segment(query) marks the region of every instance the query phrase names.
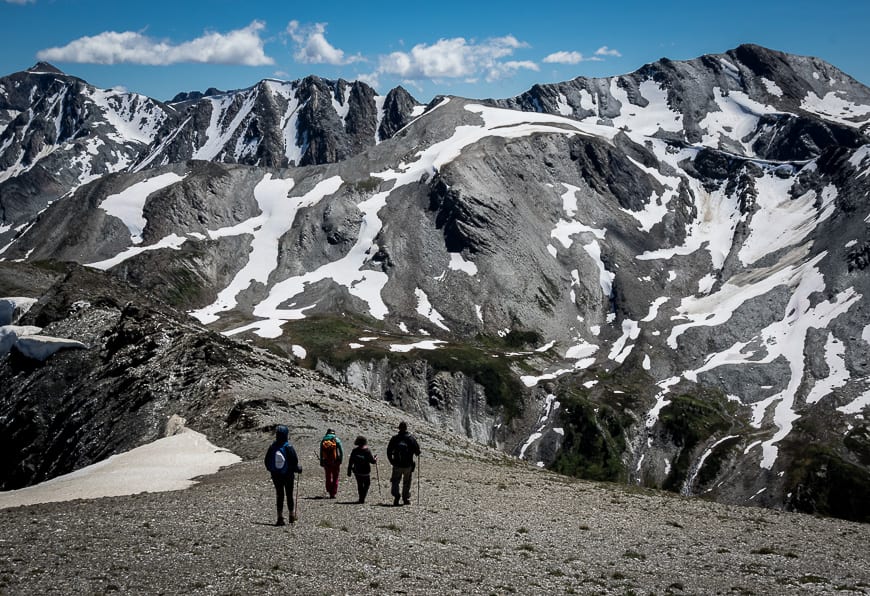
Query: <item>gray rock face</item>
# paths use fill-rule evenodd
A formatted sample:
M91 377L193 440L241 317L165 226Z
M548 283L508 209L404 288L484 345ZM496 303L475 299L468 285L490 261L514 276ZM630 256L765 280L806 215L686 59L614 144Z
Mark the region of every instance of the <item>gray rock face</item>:
M870 321L862 300L870 291L866 270L870 205L870 91L827 63L743 45L733 51L686 62L659 61L627 76L537 86L516 99L484 102L440 97L402 131L389 111L414 115L415 107L397 90L381 102L366 86L310 78L290 85L267 81L247 91L186 102L185 142L164 137L139 171L102 177L51 206L0 255L9 259L68 259L107 269L185 310L217 331L263 343L434 423L570 474L649 485L739 503L791 508L867 520L866 500L839 497L870 492L870 446L866 438ZM266 113L284 122L293 101L301 130L312 131L284 161L269 157L285 136L267 140ZM230 132L216 123L244 122ZM176 163L173 155L207 159Z
M14 235L11 229L25 226L49 203L88 180L129 168L154 139L157 129L173 118L172 108L140 95L94 88L78 78L64 74L50 65L41 63L26 71L0 78L0 215L0 244L5 245Z
M342 160L378 143L409 122L418 103L401 88L382 98L362 82L330 81L312 76L297 82L263 81L249 89L227 92L216 90L179 94L168 105L136 94L95 88L42 62L29 69L0 79L0 201L0 247L5 246L46 205L98 176L121 171L136 171L193 159L274 167L327 163Z

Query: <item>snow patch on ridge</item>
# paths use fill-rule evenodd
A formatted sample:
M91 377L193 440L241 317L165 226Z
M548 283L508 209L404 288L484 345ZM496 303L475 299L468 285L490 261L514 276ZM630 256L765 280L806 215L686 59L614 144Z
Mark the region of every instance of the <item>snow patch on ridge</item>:
M115 256L102 261L84 264L86 266L102 270L106 270L135 256L144 252L167 248L173 250L179 250L181 246L187 241L187 238L181 237L174 233L165 237L159 241L151 245L143 246L134 246L129 248Z
M0 508L5 508L31 504L126 495L144 492L159 492L181 490L195 483L192 479L217 472L220 468L239 462L241 458L210 443L204 435L188 429L180 433L111 457L76 471L27 488L0 493Z
M119 193L107 196L99 205L101 209L110 215L119 219L126 225L130 232L132 244L141 244L143 231L147 223L143 213L145 203L150 195L160 190L183 180L184 176L169 172L155 177L146 179L127 188Z
M443 318L431 304L427 295L422 289L418 288L414 290L417 298L417 305L416 309L417 313L431 321L435 325L444 330L449 332L450 330L443 322Z
M845 361L845 344L835 338L833 334L829 332L825 347L825 359L829 369L827 377L816 381L805 400L807 404L816 403L837 389L844 386L851 377Z
M793 178L781 179L770 171L755 181L758 192L756 203L759 208L753 215L749 223L750 233L737 255L743 265L751 265L765 256L783 248L795 245L801 242L822 222L828 219L835 210L834 201L838 195L836 186L829 185L822 189L820 207L814 207L818 199L815 191L809 191L796 199L791 199L788 193L793 183Z
M768 364L781 357L788 363L791 373L786 387L781 391L753 403L752 425L760 428L767 419L777 428L771 438L761 442L762 452L761 467L770 470L778 454L777 443L790 433L794 423L799 417L797 395L803 381L806 366L805 359L807 334L810 329L823 329L861 300L862 296L851 287L838 293L832 299L816 302L810 298L815 294L824 295L826 288L823 275L815 266L827 253L822 253L812 260L797 267L786 267L750 287L744 296L760 295L780 284L793 288L791 297L785 309L783 318L770 324L747 342L737 342L728 349L708 356L702 367L682 374L691 381L696 381L698 374L726 365L755 364ZM818 389L819 400L826 391L845 382L839 346L832 345L830 352L826 352L831 373L828 378ZM707 304L707 308L695 312L696 324L719 324L728 318L741 300L734 300L727 305L724 316L710 310L717 306L715 299ZM668 341L675 340L681 330L676 325ZM726 302L738 297L739 293L730 295ZM763 287L768 289L756 295ZM712 314L708 321L705 317Z
M830 91L822 98L812 91L809 91L801 103L801 109L814 113L822 117L844 125L857 128L867 120L867 116L870 115L870 106L856 104L840 97L838 91Z

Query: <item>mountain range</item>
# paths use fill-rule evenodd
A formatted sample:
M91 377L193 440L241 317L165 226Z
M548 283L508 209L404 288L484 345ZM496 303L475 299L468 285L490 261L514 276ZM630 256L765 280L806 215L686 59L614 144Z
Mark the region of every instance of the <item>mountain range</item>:
M626 75L535 86L515 98L477 100L439 95L424 107L401 87L381 96L363 83L308 78L292 82L265 80L246 90L181 93L168 103L125 92L97 89L44 63L0 79L0 294L8 296L4 332L10 353L0 364L0 418L8 447L30 456L11 464L2 477L3 489L31 484L159 436L161 419L178 413L231 442L235 431L266 428L280 401L256 396L257 378L305 367L442 427L563 473L662 488L712 499L870 520L870 425L863 414L870 403L870 317L865 307L870 259L870 89L823 61L745 45L724 53L680 62L663 59ZM20 350L31 336L59 338L51 350ZM68 454L57 437L86 439L87 446ZM38 464L39 444L57 452L50 469Z

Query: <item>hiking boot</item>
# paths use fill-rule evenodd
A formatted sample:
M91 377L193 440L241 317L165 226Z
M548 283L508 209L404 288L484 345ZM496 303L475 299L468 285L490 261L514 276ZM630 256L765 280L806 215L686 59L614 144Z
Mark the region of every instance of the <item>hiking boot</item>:
M283 526L285 525L285 521L283 517L278 517L278 518L275 525L278 526Z

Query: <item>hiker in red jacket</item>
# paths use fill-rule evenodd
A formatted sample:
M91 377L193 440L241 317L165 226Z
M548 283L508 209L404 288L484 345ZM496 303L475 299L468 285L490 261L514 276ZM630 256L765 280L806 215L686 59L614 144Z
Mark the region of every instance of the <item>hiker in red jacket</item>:
M326 489L330 499L335 498L338 491L340 471L343 458L343 450L341 442L337 437L331 427L321 440L319 457L320 461L320 466L324 468L325 474L325 483Z

